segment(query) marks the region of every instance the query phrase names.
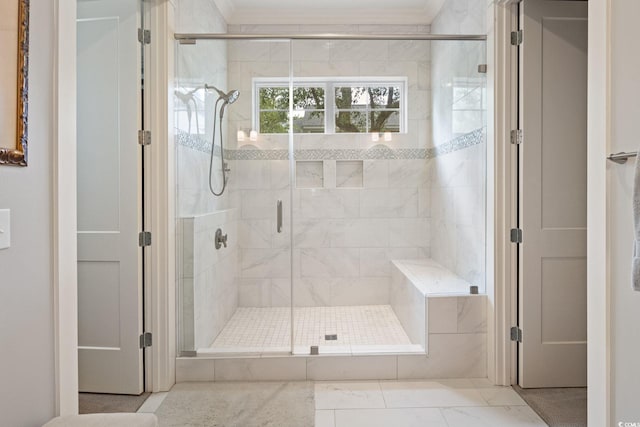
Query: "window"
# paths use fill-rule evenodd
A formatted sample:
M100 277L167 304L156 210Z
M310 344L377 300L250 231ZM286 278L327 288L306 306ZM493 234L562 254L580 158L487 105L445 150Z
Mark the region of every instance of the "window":
M334 79L301 79L294 81L292 122L294 133L322 133L326 134L343 133L393 132L405 132L406 78L382 79L368 78ZM254 79L254 126L260 133L269 134L288 133L289 129L288 115L290 98L288 79Z
M334 87L335 93L335 133L389 132L400 132L401 116L400 102L401 98L401 86L392 84L385 86L373 83L368 85L341 85Z
M321 85L296 85L294 89L293 106L293 124L295 133L325 133L325 87ZM258 130L262 133L272 134L283 133L288 133L289 91L288 85L276 84L258 84L257 89L259 104L258 112L259 120Z

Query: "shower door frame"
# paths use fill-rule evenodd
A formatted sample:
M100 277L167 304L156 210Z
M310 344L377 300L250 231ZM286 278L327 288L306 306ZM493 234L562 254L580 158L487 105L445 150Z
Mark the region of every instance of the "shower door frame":
M181 45L196 45L198 40L214 40L273 41L289 42L289 93L293 94L295 84L294 71L293 44L296 40L314 40L318 41L331 40L363 41L384 40L429 41L484 41L488 50L490 37L486 35L448 34L245 34L223 33L174 33L174 39ZM296 165L293 126L289 125L288 137L289 183L290 201L289 213L290 241L289 260L290 274L290 294L291 302L290 306L291 314L290 318L291 322L290 350L288 354L295 355L295 333L294 256L294 213L293 204L295 189L295 177ZM291 119L294 108L293 96L289 96L289 116ZM485 262L488 266L489 257L485 256ZM491 365L491 357L489 352L488 357ZM493 330L488 333L491 338Z

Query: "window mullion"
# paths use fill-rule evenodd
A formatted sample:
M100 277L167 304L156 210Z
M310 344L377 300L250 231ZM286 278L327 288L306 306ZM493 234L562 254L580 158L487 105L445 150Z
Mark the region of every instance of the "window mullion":
M336 134L335 117L335 84L332 82L330 82L325 85L325 133L330 134Z

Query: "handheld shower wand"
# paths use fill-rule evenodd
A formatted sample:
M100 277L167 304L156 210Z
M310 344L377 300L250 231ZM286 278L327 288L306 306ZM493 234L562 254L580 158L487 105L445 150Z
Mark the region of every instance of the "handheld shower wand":
M227 93L225 93L216 87L205 84L205 90L215 90L219 96L215 104L214 115L213 138L211 150L209 177L209 188L213 195L217 196L221 196L224 192L228 183L227 174L229 170L224 160L224 152L223 133L222 122L226 106L235 103L239 97L240 93L238 90L232 90ZM216 128L218 117L217 111L218 105L222 100L223 102L219 115L220 125L220 134L221 162L223 181L223 185L220 192L216 192L213 188L212 181L213 161L215 148Z

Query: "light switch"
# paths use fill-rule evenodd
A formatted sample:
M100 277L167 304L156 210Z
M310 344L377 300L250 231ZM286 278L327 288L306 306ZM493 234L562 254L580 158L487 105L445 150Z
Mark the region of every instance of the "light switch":
M10 247L10 210L6 209L2 209L0 212L0 249L6 249Z

